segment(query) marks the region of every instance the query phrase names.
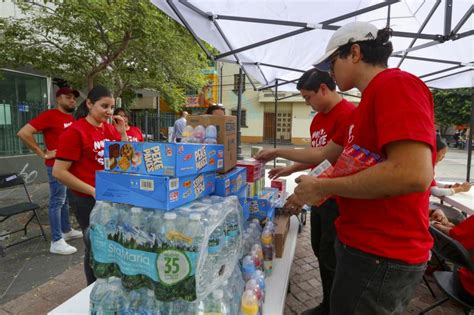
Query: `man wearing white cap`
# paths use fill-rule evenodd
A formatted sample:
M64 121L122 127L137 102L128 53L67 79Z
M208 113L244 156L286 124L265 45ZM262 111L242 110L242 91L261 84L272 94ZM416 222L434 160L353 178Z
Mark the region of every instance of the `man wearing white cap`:
M414 290L421 280L433 241L428 231L428 213L429 187L432 179L435 156L435 133L432 95L424 83L416 77L398 69L387 69L387 61L393 49L390 39L391 29L378 30L372 24L364 22L352 22L338 29L330 39L324 56L314 63L317 68L331 71L340 90L345 91L355 87L362 92L361 103L353 112L344 130L336 135L328 145L319 149L309 149L312 154L304 154L300 151L294 156L298 162L317 164L327 159L333 162L344 157L346 165L356 165L358 157L353 155L354 149L359 148L381 158L378 163L363 170L349 172L350 175L333 178L318 178L306 175L298 177L295 192L299 204L314 204L328 196L336 196L340 211L340 215L335 224L338 238L335 245L337 261L336 272L331 293L331 314L401 314L407 305ZM269 151L263 159L272 159L275 152Z

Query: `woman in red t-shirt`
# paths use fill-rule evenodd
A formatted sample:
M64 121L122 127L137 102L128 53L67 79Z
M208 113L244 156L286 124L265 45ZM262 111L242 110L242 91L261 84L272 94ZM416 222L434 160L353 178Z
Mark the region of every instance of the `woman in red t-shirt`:
M144 141L142 131L137 127L129 125L129 116L125 109L121 108L116 108L114 112L114 115L118 115L122 117L124 119L126 128L127 138L128 136L128 141L135 142L142 142Z
M79 107L79 112L85 114L72 124L62 135L59 140L55 163L53 167L53 175L68 188L68 196L70 207L74 209L77 220L84 234L89 226L89 216L95 204L95 177L96 171L104 170L104 142L108 140L127 141L124 119L120 116L112 116L115 102L111 93L106 87L96 86L89 93L86 100ZM83 237L86 244L85 250L84 265L88 285L94 282L95 278L89 264L89 248L88 237ZM112 118L113 125L106 122Z

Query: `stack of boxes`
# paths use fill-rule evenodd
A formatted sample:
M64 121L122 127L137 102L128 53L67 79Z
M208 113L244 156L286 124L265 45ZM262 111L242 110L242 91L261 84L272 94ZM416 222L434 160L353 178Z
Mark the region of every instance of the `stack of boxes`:
M215 188L216 171L223 168L224 160L224 146L217 144L195 144L139 142L105 142L104 161L105 171L96 173L96 199L101 200L128 204L148 208L157 208L165 210L170 210L212 193Z
M219 196L226 197L232 195L236 195L239 199L240 204L242 207L243 215L243 219L246 220L249 218L249 206L247 198L247 172L246 168L242 167L236 167L224 174L218 174L216 177L216 188L214 194Z

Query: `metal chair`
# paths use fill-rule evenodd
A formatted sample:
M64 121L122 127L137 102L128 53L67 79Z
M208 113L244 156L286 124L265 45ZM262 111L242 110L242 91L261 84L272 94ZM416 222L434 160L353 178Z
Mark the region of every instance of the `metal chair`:
M0 252L4 255L4 249L14 246L38 237L42 237L46 241L47 239L39 219L37 211L40 207L38 204L32 202L31 198L23 178L17 174L12 173L10 174L6 174L0 175L0 190L11 188L18 186L23 186L27 198L24 202L20 202L10 205L0 207L0 223L2 223L11 217L22 213L31 212L31 216L21 229L16 230L0 234L0 238L23 231L25 236L27 235L27 230L28 226L33 219L36 219L41 231L41 234L32 236L5 246L1 246Z
M469 310L474 310L474 297L464 290L458 278L458 269L461 267L467 268L469 271L474 272L474 262L471 258L469 252L457 241L432 226L429 229L435 241L435 244L432 251L436 258L443 262L449 262L454 264L454 267L452 271L436 271L433 275L437 286L448 296L421 311L420 314L424 314L446 302L451 299L459 303L464 309L466 314L469 314Z

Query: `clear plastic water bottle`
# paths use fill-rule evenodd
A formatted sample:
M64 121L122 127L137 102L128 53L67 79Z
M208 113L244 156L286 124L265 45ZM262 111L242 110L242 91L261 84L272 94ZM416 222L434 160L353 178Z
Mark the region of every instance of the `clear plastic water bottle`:
M218 289L212 293L207 296L200 304L199 302L198 313L199 315L212 314L218 314L225 315L229 314L227 306L224 301L224 294L222 290Z
M173 233L175 233L177 229L176 224L177 226L177 219L176 221L177 216L175 212L165 212L163 218L164 220L161 225L160 236L160 238L164 245L165 243L168 248L173 248L177 246L177 241L173 239Z
M188 125L184 129L182 137L182 142L185 143L191 143L193 138L193 134L194 128L192 126Z
M125 308L124 301L125 303L124 293L122 287L119 282L109 282L108 291L106 295L105 295L101 304L101 308L100 313L102 315L114 315L122 312Z
M256 269L259 270L264 270L264 262L263 257L261 259L261 257L256 249L252 249L250 253L250 255L254 261ZM253 246L257 245L258 246L260 245L256 244ZM263 252L262 255L263 256Z
M242 276L245 282L246 282L251 279L254 274L256 270L255 262L254 261L252 257L253 256L246 255L242 260Z
M256 280L260 288L265 292L265 277L264 272L260 270L256 270L256 271L252 278Z
M261 237L263 254L264 258L264 269L265 275L269 276L272 274L273 264L274 255L273 240L273 236L272 232L268 229L264 229L264 230Z
M101 304L103 301L104 296L107 294L108 290L108 286L107 279L100 278L98 279L97 279L92 290L90 294L90 314L93 315L99 315L101 310Z
M209 236L208 247L208 257L206 265L206 274L209 279L214 279L218 274L221 268L222 264L227 257L227 253L222 250L225 240L224 236L224 232L221 225L216 225L219 219L219 211L212 209L208 211L209 220L215 227Z
M241 306L240 308L242 315L256 315L259 313L259 309L258 300L255 294L252 290L246 290L242 295L241 302Z
M263 304L264 298L264 293L263 289L259 286L257 281L255 279L251 279L246 283L245 288L245 290L250 290L254 291L258 301L260 311L261 313L261 308Z
M263 229L262 228L261 223L260 225L260 220L256 218L253 218L251 221L251 223L254 223L260 233L261 233Z
M157 301L156 303L155 295L153 290L145 289L144 290L144 294L143 303L140 311L139 314L144 315L159 315L158 306Z
M205 132L205 136L204 143L211 144L216 144L217 142L217 130L215 126L214 125L210 125L206 127Z
M195 127L193 131L192 140L193 143L203 143L203 142L205 138L205 128L201 125L199 125Z
M239 217L237 212L235 211L231 211L227 216L225 220L225 225L226 243L227 251L238 252L240 251L239 245L239 236L240 232L239 225Z

